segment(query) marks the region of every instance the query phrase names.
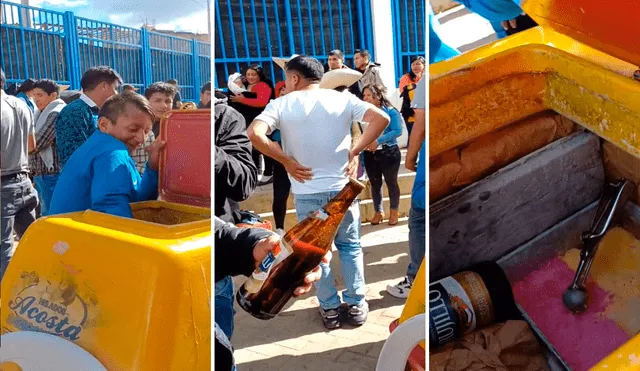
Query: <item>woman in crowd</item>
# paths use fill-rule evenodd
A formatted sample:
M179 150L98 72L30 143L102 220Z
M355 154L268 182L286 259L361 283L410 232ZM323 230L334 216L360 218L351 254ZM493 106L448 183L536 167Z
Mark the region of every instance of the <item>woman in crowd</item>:
M291 184L285 167L280 163L274 160L273 162L273 192L272 211L274 216L276 232L279 236L284 236L284 226L286 214L288 196L289 198ZM276 98L282 97L285 93L285 85L283 81L276 84ZM282 147L282 143L279 129L272 133L272 140L276 142Z
M384 218L382 199L382 190L383 176L389 192L390 204L389 226L398 224L400 193L398 181L398 176L401 160L401 153L396 140L402 133L402 119L400 114L385 97L385 88L377 83L363 87L363 100L374 105L387 113L390 118L390 123L379 138L370 145L364 152L364 161L367 174L370 181L375 214L371 221L373 225L379 224Z
M406 124L409 135L410 135L414 120L414 112L411 106L414 91L418 83L422 77L426 66L426 62L424 57L418 56L411 59L411 70L402 77L399 82L399 92L402 99L402 106L401 110L402 116Z
M30 154L30 168L33 176L34 184L40 198L40 211L42 216L48 215L49 207L55 186L61 169L56 146L56 138L55 123L59 113L66 105L64 101L58 97L59 87L54 81L48 79L44 79L36 82L32 91L35 103L38 110L35 117L36 145L35 151Z
M230 105L243 115L248 127L253 121L264 109L271 99L275 99L275 90L272 83L266 76L261 66L254 64L249 67L245 73L244 78L246 82L245 86L247 91L230 97L231 104ZM260 184L266 184L270 182L273 174L273 169L272 160L264 155L265 168ZM253 153L253 158L260 175L261 164L260 157L263 155L255 149Z

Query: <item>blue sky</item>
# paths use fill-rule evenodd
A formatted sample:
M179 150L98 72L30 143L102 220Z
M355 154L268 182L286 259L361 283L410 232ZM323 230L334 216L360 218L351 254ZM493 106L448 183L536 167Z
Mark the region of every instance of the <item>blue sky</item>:
M139 28L145 22L155 24L156 28L161 29L202 33L207 33L207 15L206 0L69 0L30 0L30 5L47 9L59 11L72 11L78 16L86 18ZM19 3L21 0L2 0L8 2Z

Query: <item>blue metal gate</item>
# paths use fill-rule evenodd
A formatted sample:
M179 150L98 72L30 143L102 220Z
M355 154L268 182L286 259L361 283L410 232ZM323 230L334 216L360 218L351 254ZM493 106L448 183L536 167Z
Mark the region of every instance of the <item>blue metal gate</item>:
M261 64L267 76L275 82L284 79L284 74L272 61L271 57L288 57L293 54L303 54L312 56L325 63L329 51L339 49L345 53L345 63L351 65L354 52L358 49L367 49L374 55L371 16L371 0L341 0L337 1L311 0L215 0L215 25L216 29L214 75L214 84L218 87L226 87L227 77L234 72L240 72L253 63Z
M0 29L2 48L0 63L5 71L8 83L18 83L28 78L49 78L75 89L79 89L81 76L90 66L107 65L117 70L125 82L143 89L155 81L165 81L171 78L177 79L181 88L183 100L198 100L200 87L211 78L211 46L206 43L118 25L77 17L71 12L60 12L3 2Z
M62 84L71 84L69 51L67 47L68 39L67 31L68 14L52 11L6 3L1 3L2 15L0 33L2 48L0 55L0 61L9 82L18 82L30 77L48 77L57 81Z
M396 59L395 68L396 82L406 73L410 70L410 61L413 56L426 56L426 15L425 0L391 0L394 42L394 51Z

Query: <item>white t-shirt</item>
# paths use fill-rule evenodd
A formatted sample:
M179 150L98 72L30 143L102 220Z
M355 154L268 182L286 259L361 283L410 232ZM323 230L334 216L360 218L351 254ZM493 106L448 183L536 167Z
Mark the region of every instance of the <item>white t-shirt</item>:
M352 121L361 121L366 111L374 106L361 100L353 95L327 89L315 89L304 91L295 91L270 102L256 119L264 122L269 125L271 131L280 130L284 152L295 159L302 165L312 169L313 176L311 180L300 183L290 177L293 194L312 194L340 190L348 183L345 173L348 161L348 154L351 144L351 135L350 130Z

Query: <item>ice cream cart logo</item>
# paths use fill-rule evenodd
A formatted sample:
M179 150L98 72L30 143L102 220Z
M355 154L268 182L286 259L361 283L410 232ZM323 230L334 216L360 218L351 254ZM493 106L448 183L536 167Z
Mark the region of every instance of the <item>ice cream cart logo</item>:
M7 316L7 322L20 330L44 332L63 337L72 341L78 340L87 319L87 307L83 300L76 294L76 289L72 282L62 282L58 284L53 284L45 280L39 280L39 282L23 289L9 302L9 308L12 312Z

